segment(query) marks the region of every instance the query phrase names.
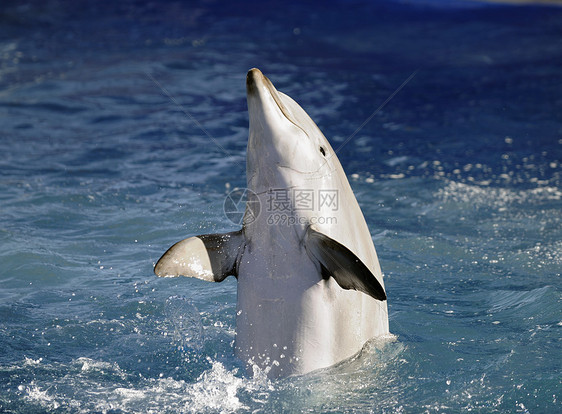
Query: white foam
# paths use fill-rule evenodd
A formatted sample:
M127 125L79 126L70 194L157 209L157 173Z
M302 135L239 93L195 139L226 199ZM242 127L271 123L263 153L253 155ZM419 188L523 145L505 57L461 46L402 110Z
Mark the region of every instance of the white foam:
M32 381L29 386L25 388L25 399L29 401L37 403L44 408L51 409L56 409L60 407L60 402L56 401L56 397L54 397L47 392L47 390L44 390L39 387ZM25 387L20 386L20 391Z
M246 408L239 400L237 396L238 390L243 387L244 381L225 369L223 365L219 362L212 362L212 368L201 375L198 381L193 387L193 400L190 408L195 412L203 412L205 409L222 410L226 409L230 411Z
M124 379L133 379L134 375L128 375L116 364L84 358L79 358L70 364L74 366L82 366L80 373L64 375L56 379L42 382L35 380L27 385L20 385L19 390L26 400L48 410L57 409L61 407L71 407L77 412L85 412L98 411L104 413L114 410L142 413L179 412L197 413L206 412L231 412L248 408L240 399L239 394L262 390L273 390L272 385L264 375L251 379L239 377L237 369L229 370L220 362L209 359L211 367L202 373L194 383L168 378L147 378L139 382L117 383L107 384L99 377L99 373L119 375Z
M465 203L470 203L475 206L488 206L499 209L505 208L511 205L516 204L532 203L548 201L557 201L562 199L562 191L556 187L548 186L517 190L508 188L473 185L453 181L449 181L446 186L442 188L437 192L437 196L445 201L449 201Z
M39 366L43 359L41 358L37 358L39 359L35 360L31 358L25 357L24 364L22 365L27 366Z

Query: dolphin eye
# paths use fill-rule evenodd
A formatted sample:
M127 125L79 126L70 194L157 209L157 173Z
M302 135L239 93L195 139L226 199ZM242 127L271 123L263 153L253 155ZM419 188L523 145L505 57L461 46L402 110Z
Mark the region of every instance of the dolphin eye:
M325 149L321 146L320 145L319 149L322 155L325 156L326 156L326 154Z

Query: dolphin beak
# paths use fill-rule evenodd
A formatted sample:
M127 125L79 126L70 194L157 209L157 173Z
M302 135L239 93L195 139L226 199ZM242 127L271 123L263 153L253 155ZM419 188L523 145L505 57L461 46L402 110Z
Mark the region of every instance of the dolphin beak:
M255 107L252 103L252 101L257 101L257 105L264 111L265 107L268 103L272 99L285 118L296 126L302 129L294 120L290 112L283 102L278 91L275 88L271 81L257 68L249 69L246 80L246 84L248 105L251 118Z
M266 78L260 70L256 68L253 68L248 71L246 79L246 83L247 91L248 96L256 94L257 92L258 85L264 82L263 79Z
M256 95L260 95L265 92L270 94L273 97L278 94L277 91L271 82L260 70L256 68L251 68L248 72L246 80L247 94L249 98Z

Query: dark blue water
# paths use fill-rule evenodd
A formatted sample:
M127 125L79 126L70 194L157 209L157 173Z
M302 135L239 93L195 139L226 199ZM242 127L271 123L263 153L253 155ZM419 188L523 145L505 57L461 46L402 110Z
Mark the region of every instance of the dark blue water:
M53 412L397 412L515 412L548 413L561 411L562 127L562 8L485 5L472 2L380 2L340 1L287 3L263 1L256 5L238 1L158 2L30 1L0 5L0 412ZM261 373L250 379L234 356L236 281L231 278L218 285L190 279L158 279L151 273L155 262L170 244L190 235L236 229L223 213L223 201L230 188L244 185L248 117L245 99L245 73L258 66L280 90L295 98L316 121L338 152L370 227L386 280L393 341L374 342L357 358L325 372L271 382Z

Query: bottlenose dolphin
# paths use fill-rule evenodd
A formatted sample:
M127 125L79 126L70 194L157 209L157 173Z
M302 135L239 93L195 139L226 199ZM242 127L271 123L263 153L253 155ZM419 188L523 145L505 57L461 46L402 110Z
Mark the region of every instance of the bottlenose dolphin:
M333 365L358 353L369 339L389 333L385 288L376 252L365 220L340 163L328 141L306 112L290 97L276 90L268 78L255 68L248 72L246 81L249 116L249 137L247 149L247 187L262 206L258 215L248 207L256 203L247 203L242 229L236 232L195 236L176 243L156 262L155 273L159 276L171 277L180 275L218 282L231 275L238 277L235 354L251 367L256 366L266 371L271 378L302 374Z

